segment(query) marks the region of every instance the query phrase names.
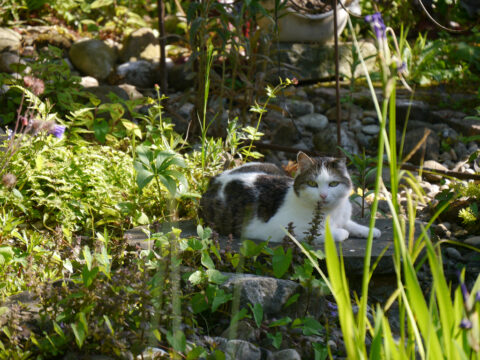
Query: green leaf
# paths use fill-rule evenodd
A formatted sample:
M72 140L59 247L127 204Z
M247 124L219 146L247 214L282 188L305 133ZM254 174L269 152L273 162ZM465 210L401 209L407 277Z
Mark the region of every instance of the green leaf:
M0 264L5 264L9 262L13 259L14 255L13 249L9 246L0 246Z
M194 314L197 314L202 312L208 309L209 305L206 300L206 295L201 293L198 293L192 296L190 303L191 302L192 309Z
M137 186L138 186L140 191L146 186L150 183L154 176L155 175L151 172L142 167L136 167L138 166L135 167L137 172L136 180Z
M292 320L291 318L287 316L277 320L270 323L269 326L270 327L284 326L290 323Z
M173 196L175 196L176 190L177 185L174 179L167 175L158 175L158 177L160 181L167 189L169 193Z
M94 2L90 4L91 9L95 9L112 5L114 2L114 0L95 0Z
M204 348L200 346L197 346L195 347L187 353L186 358L186 360L193 360L198 359L202 357L204 358L206 356L207 352Z
M97 275L99 271L99 269L98 267L94 267L92 270L88 270L87 266L84 266L82 272L82 279L85 286L85 287L89 287L93 282Z
M245 318L249 317L247 313L247 309L246 308L242 308L237 312L235 314L232 318L230 325L231 327L233 326L239 321Z
M190 275L188 279L192 284L193 285L198 285L202 283L205 277L203 272L199 270L197 270Z
M70 325L74 333L75 339L76 342L79 348L82 348L84 342L86 338L86 332L82 323L80 322L78 322Z
M282 333L280 332L276 332L275 334L267 333L267 337L272 340L272 344L276 349L280 349L282 342Z
M217 310L219 306L226 303L232 299L234 295L225 293L225 291L219 288L216 292L211 305L211 311L214 312Z
M214 269L215 267L214 263L207 251L202 251L201 257L201 261L202 265L206 267L208 269Z
M272 259L272 263L274 275L278 278L281 278L286 272L289 268L292 261L292 250L290 247L287 251L287 254L282 247L278 247L274 250L274 254Z
M250 240L245 240L242 244L240 251L241 254L248 258L251 257L255 257L261 254L262 251L265 247L267 243L265 242L260 243L262 244L257 244L254 242Z
M99 120L95 121L93 126L94 132L94 134L97 140L101 143L105 143L105 139L110 129L108 123L104 120Z
M189 247L194 251L198 251L203 249L203 245L201 241L195 238L189 238L187 241Z
M105 321L105 323L111 334L114 335L115 332L110 321L109 317L107 315L103 315L103 317Z
M314 360L324 360L327 358L328 354L328 349L324 344L320 343L312 343L312 346L314 350Z
M87 266L88 270L90 270L92 266L93 260L93 258L90 251L88 246L86 245L85 245L82 251L86 266Z
M306 336L316 335L320 335L323 328L323 325L313 318L309 317L303 319L303 334Z
M221 284L225 282L228 278L228 276L224 275L219 271L215 269L209 269L206 271L208 278L208 280L212 283L221 285L219 284Z
M175 333L170 332L172 331L167 332L167 340L174 349L175 351L183 353L185 351L186 347L186 338L184 333L180 330L176 330Z
M295 293L297 294L292 295L287 301L284 305L283 308L286 308L291 305L297 301L300 295L300 293Z
M255 305L253 307L250 303L248 304L253 314L255 322L259 329L263 320L263 306L259 303L255 303Z

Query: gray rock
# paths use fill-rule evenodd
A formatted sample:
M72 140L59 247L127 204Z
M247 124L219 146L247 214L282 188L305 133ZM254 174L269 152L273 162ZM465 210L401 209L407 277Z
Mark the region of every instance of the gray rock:
M327 109L328 105L326 101L322 98L315 98L314 102L313 100L314 107L314 111L318 113L324 113Z
M195 73L191 70L190 65L184 64L167 65L167 72L168 76L167 79L168 83L168 87L173 89L177 91L183 91L192 88L194 85Z
M160 47L159 42L153 30L149 28L142 28L133 32L126 38L122 49L120 52L120 58L122 62L135 61L137 60L160 61Z
M3 27L0 27L0 52L6 51L10 51L15 52L19 50L21 43L22 36L10 28Z
M398 124L404 124L406 117L407 113L409 113L409 119L426 119L430 116L430 106L426 103L422 101L418 100L413 100L402 98L396 98L396 116ZM410 120L409 121L410 126Z
M273 143L282 145L287 146L292 146L301 141L301 136L295 127L291 122L287 124L281 125L274 130L272 135L272 139Z
M235 287L239 286L240 292L240 304L247 306L247 302L253 305L257 303L261 304L263 308L266 317L280 313L283 306L290 297L301 289L299 284L293 281L246 274L225 274L231 277L220 286L227 290L233 292Z
M468 150L466 146L463 142L457 142L454 147L455 153L457 157L457 159L466 159L470 155Z
M15 53L11 52L3 52L1 53L0 54L0 72L11 73L18 72L22 72L18 70L23 69L23 65L25 65L25 61L21 59L19 55Z
M278 351L271 354L267 358L267 360L301 360L301 357L299 353L294 349L283 349L285 350Z
M293 65L300 78L315 78L328 77L335 73L335 55L334 48L331 44L299 43L279 43L279 52L274 54L281 62L289 65ZM352 72L352 68L351 64L353 63L352 54L355 48L353 44L348 42L339 43L339 72L350 79ZM376 57L371 55L376 55L377 51L376 46L372 42L360 40L359 42L361 51L364 58L370 57L365 61L370 72L376 68ZM356 77L364 75L361 66L357 66L354 71Z
M452 247L448 247L444 250L446 254L449 258L450 258L457 261L463 261L463 258L460 252L456 249Z
M185 119L191 119L193 109L195 108L194 104L190 103L186 102L188 103L181 104L183 105L177 110L178 114L184 118Z
M231 357L231 359L242 360L261 360L261 349L249 342L241 340L229 340L226 344L225 349L225 353Z
M336 107L331 107L331 108L327 110L325 114L330 121L336 121L337 117L337 112ZM340 116L342 121L346 121L349 120L349 114L348 110L343 107L342 106Z
M250 342L257 342L260 335L260 329L254 327L249 321L240 320L233 328L229 326L221 335L221 337L226 338L230 338L231 335L234 339L247 341Z
M102 101L102 103L112 103L112 99L111 101L109 94L112 93L124 100L128 100L130 98L129 97L126 91L121 88L117 86L105 85L99 85L101 86L86 88L86 91L92 93Z
M323 129L327 126L328 122L328 118L325 115L314 113L310 114L307 114L300 117L297 120L300 124L307 128L309 128L313 130L319 130Z
M99 83L97 79L91 76L83 76L80 81L80 85L87 88L90 87L95 87L99 86Z
M440 111L435 111L431 112L430 120L434 123L439 122L443 122L447 124L457 131L461 133L465 136L469 136L480 135L480 121L477 120L471 117L466 117L464 113L447 110L442 110Z
M103 80L107 78L113 70L116 61L116 57L114 51L102 41L94 39L88 39L79 41L73 44L69 52L69 57L76 68L86 74L94 77L100 80Z
M366 125L377 124L378 124L378 120L374 117L369 116L365 116L362 120L362 124Z
M473 236L468 238L464 241L465 243L473 246L478 247L480 248L480 236Z
M159 75L158 64L152 63L143 59L138 61L133 61L127 62L122 64L117 67L117 73L122 81L140 88L147 88L154 87L152 86L159 81Z
M380 126L379 126L375 124L370 124L372 125L367 125L362 128L362 131L367 134L370 135L376 135L378 134L380 130Z
M438 162L434 160L426 160L423 165L425 169L439 170L442 171L448 171L448 168L447 168ZM424 172L423 175L428 181L437 182L442 180L443 179L443 175L439 174L439 175L428 172Z
M439 156L440 144L439 137L435 133L431 131L424 142L419 147L419 143L420 143L425 134L428 129L426 128L417 128L407 131L406 133L404 145L403 154L407 155L414 151L414 152L409 161L415 164L419 165L423 157L426 160L437 160Z
M359 146L364 148L368 148L373 137L369 135L367 135L361 132L358 132L356 135L356 140Z
M286 110L292 118L297 118L308 114L312 114L314 111L314 106L311 102L302 100L296 100L286 99L285 104L285 108Z
M134 85L126 84L119 84L118 87L122 89L127 93L130 100L134 100L143 98L144 96L143 94L138 91Z
M320 132L314 134L313 141L316 150L320 152L333 154L337 148L337 129L336 124L331 123L324 129ZM357 144L354 139L353 135L341 128L341 137L340 146L344 149L350 153L357 154L359 153L359 149Z
M137 360L154 360L160 358L168 358L169 354L164 350L159 348L153 347L147 347L142 353L142 354L137 356Z

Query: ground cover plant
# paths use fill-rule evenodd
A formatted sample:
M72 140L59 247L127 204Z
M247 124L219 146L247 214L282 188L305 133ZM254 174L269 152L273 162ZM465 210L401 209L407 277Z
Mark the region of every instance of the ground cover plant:
M370 214L369 225L373 229L377 214L384 213L392 227L392 287L380 301L371 295L375 271L383 256L372 262L373 235L366 240L361 278L352 279L341 252L328 235L323 252L309 241L298 243L294 228L286 229L284 243L275 245L244 239L225 239L203 225L198 217L199 200L211 176L246 161L257 160L269 154L258 142L278 125L267 114L279 112L283 99L296 96L297 79L281 79L269 85L265 75L277 62L263 50L276 34L265 34L255 27L257 16L272 16L256 1L227 4L214 1L191 2L173 1L165 3L170 29L180 40L168 39L172 53L184 46L189 58L175 58L194 74L191 124L184 133L179 129L178 112L171 111L178 94L164 94L157 84L144 91L150 96L127 100L110 94L110 103L87 91L64 59L63 49L50 45L39 49L13 73L1 73L1 108L0 199L0 359L90 358L101 354L108 358L172 358L201 359L284 358L289 350L304 359L346 358L359 359L480 359L480 275L456 263L452 278L444 249L452 243L467 250L474 265L478 258L478 244L450 240L437 234L435 222L455 204L456 231L471 239L479 234L480 185L476 181L444 180L428 218L423 220L418 234L413 231L426 195L416 174L403 169L406 122L397 115L397 97L403 89L439 84L447 88L457 87L475 95L454 105L469 114L464 121L477 121L479 63L478 25L460 40L444 32L434 39L417 27L410 2L396 1L392 11L383 17L396 25L387 28L374 2L361 2L367 17L347 25L353 53L359 51L358 37L372 38L376 47L377 68L369 75L361 53L357 54L358 66L365 70L351 92L366 83L379 129L375 144L360 154L347 153L358 189L351 199L361 198L361 215ZM144 25L154 27L159 3L131 1L46 2L3 0L0 15L5 26L19 28L27 24L63 24L63 28L104 39L118 39ZM267 292L284 294L270 302L246 292L246 286L258 286L258 279L271 287ZM456 143L443 143L444 150L478 141L478 135L464 134ZM479 175L479 152L472 151L465 162L473 164L472 176ZM311 240L317 235L320 212L312 219ZM440 20L448 18L446 3L438 2ZM134 241L131 229L136 227L144 240ZM459 24L468 26L468 16L460 11ZM186 219L194 226L190 232L182 225ZM286 171L295 172L295 166L285 162ZM276 1L277 10L286 5Z

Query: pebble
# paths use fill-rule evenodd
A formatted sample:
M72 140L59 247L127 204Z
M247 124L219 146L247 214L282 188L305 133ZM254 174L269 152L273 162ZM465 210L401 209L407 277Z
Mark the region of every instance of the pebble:
M300 117L297 120L299 123L308 128L315 130L321 130L325 128L327 126L328 122L328 118L324 115L316 113L310 113L312 114L307 114Z
M452 247L447 247L445 250L446 255L450 258L454 260L461 261L463 261L463 258L460 252L456 249Z
M464 241L465 243L476 247L480 247L480 236L473 236L468 238Z
M372 135L376 135L379 133L380 129L380 127L379 126L375 124L370 124L372 125L367 125L362 128L362 131L367 134Z
M362 119L362 122L364 125L377 124L378 122L376 118L368 116L367 116Z

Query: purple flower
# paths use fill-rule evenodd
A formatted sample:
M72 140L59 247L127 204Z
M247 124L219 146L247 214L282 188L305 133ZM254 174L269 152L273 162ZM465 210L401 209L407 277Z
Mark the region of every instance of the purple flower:
M480 304L480 291L477 291L475 298L475 302L479 302Z
M62 137L65 131L66 127L67 126L59 125L55 125L52 130L51 130L48 132L58 138L62 138Z
M464 329L468 329L467 330L472 328L472 324L470 320L466 319L463 319L460 324L460 328Z
M382 39L386 38L386 27L383 21L381 14L379 12L373 13L375 14L365 16L365 21L369 23L372 27L377 38L378 39Z

